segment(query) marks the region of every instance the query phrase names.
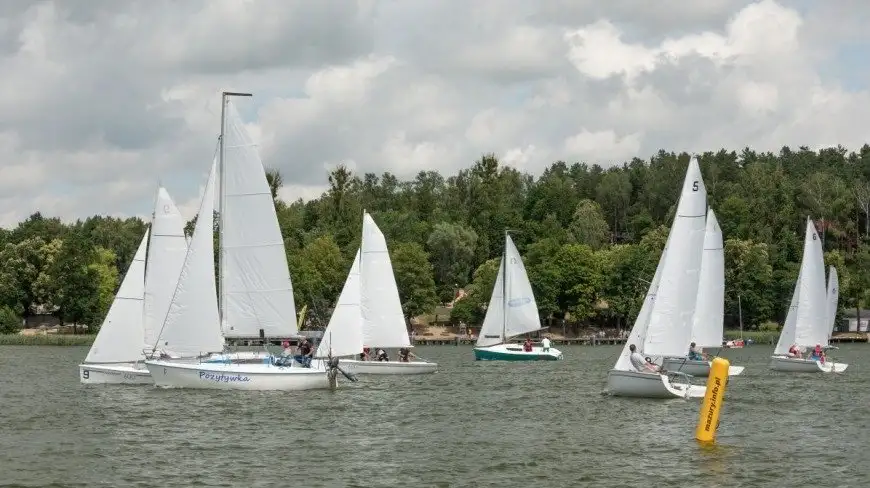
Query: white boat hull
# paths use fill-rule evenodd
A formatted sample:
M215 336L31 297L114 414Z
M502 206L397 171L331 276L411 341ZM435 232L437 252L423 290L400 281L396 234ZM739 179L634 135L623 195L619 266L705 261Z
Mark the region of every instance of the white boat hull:
M474 347L475 360L525 361L554 360L559 360L563 359L563 355L561 351L553 347L548 348L545 352L542 346L533 346L531 351L524 351L522 345L510 343L511 344L499 344L491 346L481 347Z
M438 368L437 363L421 361L404 362L394 361L366 361L347 359L341 359L339 364L341 368L347 372L355 374L390 375L404 375L425 374L434 373Z
M134 363L100 364L89 364L85 363L79 365L79 372L80 382L84 384L152 384L153 381L149 372L145 367Z
M667 371L681 372L692 376L705 377L709 376L711 361L688 360L687 358L669 357L663 359L662 367ZM728 376L736 376L741 374L746 369L742 366L729 366Z
M294 391L335 388L335 373L321 367L306 368L293 366L284 367L267 364L187 363L160 360L147 360L146 365L156 386L167 388L183 388L262 391L271 390Z
M652 373L642 373L631 371L614 370L609 370L607 384L607 391L610 395L628 397L663 399L674 398L702 398L706 392L706 385L689 385L678 380L670 380L667 375Z
M845 363L836 363L832 361L827 361L823 364L819 361L802 358L793 358L775 355L771 357L770 368L771 370L783 372L810 373L843 373L849 365Z

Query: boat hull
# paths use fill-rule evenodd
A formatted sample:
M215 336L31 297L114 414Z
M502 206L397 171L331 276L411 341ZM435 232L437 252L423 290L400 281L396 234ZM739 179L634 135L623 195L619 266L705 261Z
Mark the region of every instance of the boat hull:
M563 359L562 352L555 348L551 347L545 352L541 346L534 346L530 352L523 351L521 345L508 344L499 344L494 346L482 347L474 347L475 360L525 361L544 361L559 360Z
M404 375L427 374L433 373L437 371L438 367L437 363L421 361L404 362L394 361L364 361L348 359L341 359L340 363L340 367L349 373L358 374L385 375Z
M85 363L79 365L79 376L81 384L152 384L153 381L148 370L143 367L137 367L136 363L98 364L89 364Z
M843 373L847 368L849 364L841 363L836 363L832 361L827 361L823 364L819 361L802 358L792 358L785 356L776 355L771 357L770 369L775 371L799 373Z
M642 373L631 371L614 370L609 371L607 381L607 393L614 396L660 399L677 398L702 398L706 392L706 386L700 385L690 385L673 381L666 375L654 373Z
M672 357L665 357L662 366L666 371L672 371L684 373L693 376L704 377L708 377L710 372L711 362L709 361L690 360L686 358ZM744 370L744 366L729 366L729 376L736 376L741 374Z
M297 391L334 388L336 385L334 372L330 372L323 368L283 367L269 364L185 363L161 360L148 360L146 365L156 386L166 388L181 388L260 391L274 390L285 391Z

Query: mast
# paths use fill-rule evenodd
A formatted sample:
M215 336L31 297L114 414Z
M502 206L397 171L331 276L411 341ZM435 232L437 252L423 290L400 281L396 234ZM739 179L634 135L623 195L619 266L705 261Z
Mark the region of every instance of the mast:
M505 242L502 261L503 261L503 291L503 326L502 335L503 343L507 343L506 330L508 300L507 287L507 269L508 265L507 254L508 234L509 230L505 230Z
M742 314L742 310L741 297L742 296L738 295L738 307L739 317L740 337L741 341L743 338L743 329Z
M224 273L225 263L225 253L223 248L224 238L224 227L226 188L224 181L224 158L225 148L224 143L225 135L226 107L229 97L252 97L252 93L230 92L222 92L221 107L221 115L219 144L218 167L219 197L219 231L218 242L219 262L218 266L219 292L218 296L219 308L219 318L222 329L223 328L226 312L226 298Z

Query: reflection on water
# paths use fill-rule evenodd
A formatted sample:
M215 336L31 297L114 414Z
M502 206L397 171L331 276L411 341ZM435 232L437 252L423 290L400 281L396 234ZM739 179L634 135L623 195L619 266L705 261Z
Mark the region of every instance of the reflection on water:
M870 367L870 346L848 345L837 353L851 368L843 375L791 375L767 370L768 346L754 346L724 353L736 364L748 366L745 373L728 384L716 446L701 446L693 439L701 401L624 399L602 396L606 375L620 349L615 347L564 347L565 361L533 363L474 362L471 347L423 347L419 353L438 362L443 370L435 375L408 377L366 377L335 392L322 391L301 393L168 390L134 386L83 386L78 383L76 366L87 351L83 348L2 347L0 353L3 382L0 392L0 482L33 486L276 486L490 486L670 486L741 487L780 486L817 480L830 487L870 487L870 472L863 454L870 446L870 380L863 375Z

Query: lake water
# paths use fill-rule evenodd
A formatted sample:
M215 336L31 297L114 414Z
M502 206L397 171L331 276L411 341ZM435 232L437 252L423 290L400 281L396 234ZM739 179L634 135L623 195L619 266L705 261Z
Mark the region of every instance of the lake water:
M855 343L832 353L850 366L844 375L792 375L768 371L769 345L726 351L724 355L747 370L728 384L716 447L702 448L693 439L701 401L624 399L601 396L607 373L620 349L616 347L563 346L565 361L532 363L474 362L470 346L419 347L416 353L440 363L438 374L412 377L363 377L357 385L344 382L339 390L298 393L162 390L147 386L80 386L76 365L86 356L87 348L0 346L0 486L132 486L155 487L219 486L388 487L504 487L537 485L547 487L758 487L814 484L829 487L870 487L870 346Z

